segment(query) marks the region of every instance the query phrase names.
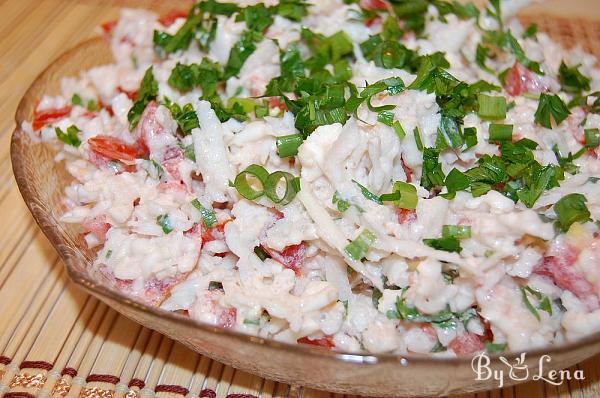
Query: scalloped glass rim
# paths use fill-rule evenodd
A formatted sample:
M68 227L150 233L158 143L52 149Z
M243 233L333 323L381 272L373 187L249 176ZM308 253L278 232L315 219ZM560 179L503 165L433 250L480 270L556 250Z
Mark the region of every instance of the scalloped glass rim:
M27 160L43 158L30 155L26 156L33 146L46 147L33 143L21 127L22 122L31 120L36 101L43 93L57 91L59 78L111 61L108 45L100 38L93 38L82 43L62 54L41 73L31 85L20 102L16 114L16 127L12 136L10 152L14 175L23 198L38 225L65 262L69 277L78 285L128 317L179 341L196 351L246 371L283 382L340 392L357 394L398 395L413 396L425 394L432 395L477 391L497 387L494 381L474 381L469 385L458 381L458 372L464 377L466 369L471 372L471 358L435 358L418 355L366 354L343 353L305 345L295 345L252 336L194 321L187 317L136 302L118 291L103 285L87 272L86 265L91 263L91 257L84 247L67 234L63 226L59 224L51 209L45 208L41 200L40 187L33 183L33 175L43 167L31 167ZM279 353L296 357L304 363L299 369L297 364L292 372L275 374L260 366L255 368L250 364L261 361L255 358L233 359L240 352L233 352L228 355L217 354L201 344L179 335L173 326L219 336L225 340L246 347L252 346L253 355L262 353L260 347L268 348L263 354L275 355ZM545 347L527 351L527 363L536 364L542 355L550 355L555 362L546 369L565 368L600 352L600 332L563 345ZM358 367L380 368L391 373L387 383L381 380L376 384L362 378ZM311 372L304 367L317 367L327 365L327 375L340 376L338 380L321 380L318 372L307 379ZM432 376L439 373L449 378L438 387L431 389ZM492 367L501 367L497 354L492 356ZM58 166L46 164L45 170L55 171ZM517 357L521 353L504 353L505 357ZM64 186L53 187L60 195ZM416 376L410 371L411 367L419 369ZM91 61L83 55L94 55L95 60ZM340 374L330 367L339 368ZM507 380L506 386L515 382Z

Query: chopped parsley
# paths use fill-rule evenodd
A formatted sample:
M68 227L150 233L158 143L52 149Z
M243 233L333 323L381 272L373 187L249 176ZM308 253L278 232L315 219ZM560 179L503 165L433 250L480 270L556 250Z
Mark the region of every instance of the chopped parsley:
M541 318L538 309L542 310L548 313L549 315L553 315L552 307L551 303L548 297L544 295L540 292L526 285L524 286L520 286L523 301L528 310L534 315L539 322ZM538 302L537 307L532 303L532 299Z
M540 96L538 107L535 113L535 122L540 125L551 130L553 122L557 126L569 116L570 112L567 106L558 95L550 95L543 92Z
M142 114L149 103L157 97L158 93L158 84L154 77L152 67L149 67L146 71L142 80L139 90L138 89L136 100L128 113L128 120L130 124L130 129L135 128L139 122Z
M580 94L584 91L590 90L590 86L591 80L589 77L583 75L579 70L579 66L568 67L562 60L559 70L559 80L561 84L563 90L568 93L576 94Z
M573 223L578 222L583 223L589 221L591 215L586 205L587 199L583 194L577 193L573 193L567 195L562 198L553 206L558 218L558 225L562 231L567 232Z

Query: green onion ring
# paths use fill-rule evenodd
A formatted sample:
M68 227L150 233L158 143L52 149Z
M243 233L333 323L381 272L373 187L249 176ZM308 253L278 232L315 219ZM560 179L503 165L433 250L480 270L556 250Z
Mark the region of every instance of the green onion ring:
M280 171L276 171L269 175L265 189L266 196L274 203L282 205L286 205L292 201L298 192L297 188L296 177L287 172ZM277 188L278 184L282 178L285 180L286 185L283 197L278 197L277 192Z
M269 174L261 165L252 164L236 176L234 183L234 185L240 195L249 200L254 200L261 197L266 192L264 191L269 184ZM259 191L251 187L247 179L247 175L253 176L259 181L263 188L263 190Z

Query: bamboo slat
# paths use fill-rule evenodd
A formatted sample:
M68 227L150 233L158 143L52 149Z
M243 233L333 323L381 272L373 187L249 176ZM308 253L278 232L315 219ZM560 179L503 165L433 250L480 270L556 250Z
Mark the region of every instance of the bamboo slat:
M14 126L13 115L19 100L30 83L45 66L63 50L92 35L99 23L115 18L121 6L142 6L164 12L174 8L185 8L190 0L168 2L156 0L0 0L0 115L0 197L0 213L3 217L3 228L0 234L0 360L0 393L25 393L41 397L97 397L118 398L157 397L166 398L191 397L234 397L243 394L265 397L342 397L335 394L276 383L225 366L195 353L157 333L141 327L117 314L102 303L80 291L68 280L56 254L36 227L21 199L11 174L8 152L11 132ZM600 8L597 0L554 1L533 8L523 19L538 22L543 30L566 39L569 45L580 45L600 56L598 23L590 24L588 20L600 21ZM531 382L520 386L462 397L517 398L543 397L578 398L600 397L600 356L576 365L585 372L585 382L571 381L558 387L538 382ZM554 12L558 19L539 21L540 7L545 13Z

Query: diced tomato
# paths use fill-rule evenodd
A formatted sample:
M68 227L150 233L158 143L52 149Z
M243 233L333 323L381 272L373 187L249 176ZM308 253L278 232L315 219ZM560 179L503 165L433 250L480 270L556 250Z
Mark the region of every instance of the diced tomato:
M39 131L43 127L48 124L55 123L68 116L72 110L72 106L66 106L62 108L50 109L38 112L36 111L34 115L34 119L32 123L32 127L34 131Z
M269 100L269 107L272 109L277 108L284 112L288 111L288 108L286 103L281 101L282 100L278 97L270 97Z
M264 251L274 260L280 263L286 268L292 269L298 275L304 262L306 255L306 246L304 242L301 243L296 245L291 245L284 248L281 252L270 248L265 245L261 245Z
M516 62L505 77L505 88L508 94L513 96L517 96L525 92L538 94L549 90L548 86L540 76L530 71L520 63Z
M397 208L397 214L398 222L401 224L409 224L417 220L417 217L416 210L411 210L399 208L398 210Z
M228 308L230 309L223 310L220 314L218 320L218 326L219 326L223 328L230 328L234 327L236 322L237 312L235 308Z
M310 339L307 337L303 337L297 340L297 343L301 344L305 344L317 346L331 349L335 348L335 344L333 340L332 336L327 336L317 339Z
M505 78L505 88L507 93L513 96L517 96L521 94L525 89L524 79L527 78L521 74L521 69L519 63L515 63L508 73Z
M550 277L559 288L571 291L577 297L582 300L587 301L595 298L596 303L598 300L597 293L593 284L591 283L573 267L579 253L575 248L568 247L560 256L548 256L544 257L541 263L534 270L535 273Z
M381 0L360 0L359 4L361 8L372 11L375 10L386 10L390 7L389 6L385 1Z
M423 332L429 337L436 340L437 342L438 338L437 334L436 332L432 325L428 323L422 323L420 327Z
M118 92L126 94L127 97L133 101L135 101L137 97L137 91L128 91L119 86L117 89Z
M202 239L203 245L208 242L218 240L224 240L225 238L224 232L224 228L227 223L232 220L227 220L223 222L216 225L211 228L202 227Z
M83 114L82 113L82 117L86 118L87 119L92 119L96 117L97 115L97 114L93 112L88 111Z
M406 164L402 156L401 159L401 164L406 176L406 181L407 183L411 183L412 181L412 171Z
M448 347L454 351L457 356L470 356L485 349L484 343L482 341L481 337L475 334L471 333L467 333L457 337L449 343Z
M367 27L371 27L378 24L382 21L381 17L377 16L373 16L365 20L365 24Z
M144 297L145 301L149 304L155 306L159 306L170 294L171 289L181 281L184 277L183 275L179 275L173 278L168 278L161 280L154 278L146 282L145 286Z
M168 27L172 25L177 19L182 18L186 18L188 13L182 10L172 10L167 14L159 18L159 21L163 26Z
M117 20L112 20L114 21L109 21L101 24L101 28L103 32L107 35L110 35L116 26L118 22Z
M90 233L94 235L94 236L103 243L106 239L106 235L112 224L106 223L106 215L98 215L100 216L84 218L82 225L86 233Z
M117 160L125 162L132 162L141 155L138 147L127 144L119 138L108 136L96 136L89 139L88 142L92 151L105 157L113 160Z

